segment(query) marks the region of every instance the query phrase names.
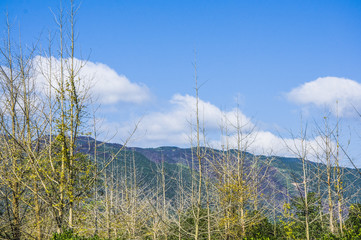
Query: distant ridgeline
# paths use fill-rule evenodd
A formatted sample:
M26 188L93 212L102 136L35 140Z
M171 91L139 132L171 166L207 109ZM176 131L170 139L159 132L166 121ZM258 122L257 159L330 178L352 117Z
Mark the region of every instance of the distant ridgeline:
M137 187L145 190L158 191L161 180L161 174L163 170L166 188L165 195L168 200L175 201L181 179L182 190L192 191L192 176L197 175L198 169L198 159L195 148L162 147L152 148L124 147L120 144L97 141L97 168L100 170L105 167L107 172L113 174L113 178L120 180L136 178ZM259 202L273 198L280 209L283 203L292 198L302 197L304 190L302 160L295 158L272 156L254 155L247 152L238 153L235 149L224 151L203 147L200 149L202 165L205 169L207 181L217 187L219 183L225 168L233 169L237 168L237 161L242 157L244 172L244 184L258 182L257 188L261 197ZM361 176L356 169L340 167L339 171L341 176L343 200L346 205L361 202ZM327 197L327 168L325 164L306 161L307 171L308 192L314 192L325 202ZM95 146L93 137L78 137L78 151L89 156L94 159ZM335 179L336 167L331 166L331 178ZM335 191L336 181L331 180L332 190Z

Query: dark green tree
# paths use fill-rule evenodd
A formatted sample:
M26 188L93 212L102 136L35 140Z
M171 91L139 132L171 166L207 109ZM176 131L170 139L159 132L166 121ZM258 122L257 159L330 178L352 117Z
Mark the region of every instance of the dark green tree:
M320 202L318 197L315 192L310 192L307 194L307 198L308 214L306 207L305 197L303 196L298 197L291 200L291 210L294 211L296 220L294 227L295 238L306 239L305 224L305 218L307 213L309 217L310 227L309 225L310 237L312 239L319 239L324 233L322 226L321 219L319 215L321 206L319 204Z
M352 204L349 209L349 212L347 220L345 222L346 232L345 230L344 237L346 239L361 239L361 204L359 203L355 203L357 204Z

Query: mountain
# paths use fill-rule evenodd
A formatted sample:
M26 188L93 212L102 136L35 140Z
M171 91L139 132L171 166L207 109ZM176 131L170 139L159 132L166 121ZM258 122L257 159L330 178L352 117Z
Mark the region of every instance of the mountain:
M97 141L97 160L100 168L110 162L108 168L117 168L116 174L121 175L127 174L127 177L133 171L135 166L138 184L148 189L156 187L161 172L163 163L166 179L167 191L166 195L172 200L177 192L177 180L182 172L182 181L185 186L190 186L192 170L197 170L198 161L195 155L194 149L189 148L167 147L150 148L128 147L114 143L109 143ZM252 164L257 164L259 169L257 178L262 179L263 183L260 186L261 191L266 195L276 191L276 199L280 200L301 195L302 191L303 174L302 161L296 158L273 156L254 155L246 152L240 152L244 160L245 172L253 166ZM361 202L361 177L356 169L340 167L340 172L342 173L343 195L348 202ZM307 179L310 188L309 191L320 192L324 199L326 197L327 181L327 165L306 160L307 172ZM221 161L227 155L231 165L235 163L237 154L237 150L222 151L209 148L200 148L204 156L202 164L214 170L221 167ZM90 156L94 159L94 139L87 137L80 137L78 140L78 147L79 151ZM215 181L219 176L215 170L210 175ZM336 173L336 168L332 166L331 171L332 177ZM334 181L331 188L335 188Z

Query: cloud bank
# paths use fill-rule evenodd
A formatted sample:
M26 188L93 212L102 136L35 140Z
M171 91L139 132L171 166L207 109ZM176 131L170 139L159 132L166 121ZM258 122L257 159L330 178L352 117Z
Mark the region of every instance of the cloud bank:
M293 138L283 138L272 133L273 132L258 129L251 119L242 113L240 109L234 108L229 111L225 111L210 103L199 99L199 115L201 128L204 127L205 131L205 137L201 132L201 142L204 146L204 136L206 139L206 145L218 149L226 148L233 149L237 148L237 126L239 126L241 137L241 148L254 154L273 155L292 157L300 157L302 154L302 146L307 150L307 159L318 161L317 156L321 155L325 148L322 137L318 136L309 139ZM183 95L175 94L169 102L169 107L163 111L152 112L143 116L140 122L135 136L130 144L135 146L146 147L172 146L185 147L189 147L196 144L196 130L195 126L196 122L196 98L189 95ZM120 132L125 133L132 131L129 127L133 125L126 123Z
M90 88L93 95L101 104L114 104L120 102L134 103L139 104L149 100L150 96L149 90L145 85L132 82L123 75L118 74L115 70L104 64L76 59L74 60L75 69L79 69L77 76L85 80ZM55 58L48 58L40 56L34 57L33 63L36 69L37 80L45 84L47 83L46 78L51 73L54 79L59 78L60 66L60 60ZM65 59L65 72L67 72L67 64L69 63L70 59ZM50 69L50 59L51 61L51 72Z
M321 158L326 148L322 137L317 136L312 139L290 138L282 138L269 131L258 129L251 119L244 114L240 109L223 110L209 102L199 99L198 102L202 144L219 149L225 148L234 149L238 144L237 131L240 129L242 150L257 154L300 157L305 149L308 153L307 158L316 161ZM144 147L155 147L169 145L188 147L196 143L196 110L197 99L189 95L176 94L168 101L168 107L162 111L153 111L143 116L132 144ZM79 69L76 76L87 80L93 94L99 97L100 102L107 105L112 105L121 102L142 104L150 98L149 90L146 86L131 82L123 75L119 75L116 71L104 64L75 59L75 69ZM346 114L352 111L354 107L361 106L361 84L349 79L333 77L324 77L304 84L294 89L287 94L288 99L294 102L305 105L311 104L320 107L327 106L333 113ZM33 63L36 68L34 75L37 81L47 86L47 79L50 75L55 82L59 79L60 61L55 58L47 58L39 56L34 58ZM128 122L126 123L115 122L108 119L103 119L103 128L111 134L117 131L124 138L133 130L128 126L135 126ZM66 59L64 66L65 78L67 75L67 65L70 59ZM335 149L335 144L331 142L331 148ZM206 138L206 144L202 140ZM203 136L203 127L205 131Z
M156 147L162 145L188 146L194 141L196 118L196 98L189 95L183 95L175 94L169 102L169 107L163 111L152 112L143 116L138 127L138 139L135 143L141 146L148 146ZM199 100L199 111L200 125L206 129L206 134L212 135L214 131L219 131L222 121L226 120L228 124L236 125L237 115L238 113L239 124L242 125L245 131L250 131L254 126L250 119L236 109L233 109L229 111L223 111L209 102Z
M298 87L293 89L287 94L287 98L291 101L303 105L313 105L317 107L325 107L331 112L335 115L346 116L353 115L355 112L354 108L358 108L361 107L361 84L355 81L348 79L344 78L332 77L322 77L310 82L305 83Z

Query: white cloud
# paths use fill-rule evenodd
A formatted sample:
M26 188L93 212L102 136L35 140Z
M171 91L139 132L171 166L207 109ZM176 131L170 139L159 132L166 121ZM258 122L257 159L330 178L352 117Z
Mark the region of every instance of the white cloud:
M191 141L191 132L195 133L194 127L196 122L195 118L196 114L196 98L189 95L184 95L175 94L169 102L171 107L164 111L150 113L144 116L139 124L137 136L134 143L135 145L153 147L164 145L189 146ZM212 135L215 131L219 132L220 125L222 124L222 119L226 118L228 123L232 122L235 126L237 117L237 108L230 111L223 111L211 103L199 100L199 115L201 128L204 126L207 135ZM238 114L240 121L240 125L244 125L243 130L248 131L254 127L254 124L243 114L238 109ZM125 127L121 132L125 132L125 129L130 130Z
M255 138L254 142L251 146L252 151L258 154L267 154L280 156L295 157L304 157L309 160L315 161L319 161L322 159L326 149L326 145L323 137L319 136L310 139L292 138L282 138L271 133L266 131L255 132ZM329 148L333 151L335 148L335 143L330 141Z
M321 162L325 163L325 153L326 147L325 138L318 136L312 138L302 139L297 137L291 138L283 138L268 131L257 130L243 135L241 139L241 150L249 152L256 155L275 156L290 157L299 158L303 157L308 160L316 162ZM235 135L221 137L219 141L212 141L212 146L221 149L223 147L230 149L237 149L237 142L238 138L236 134ZM330 151L332 160L336 154L336 143L330 140L327 147Z
M204 126L209 146L220 149L223 147L233 148L237 148L237 113L241 134L241 145L243 150L256 154L273 155L293 157L297 157L301 154L302 144L307 150L307 158L312 160L317 161L317 154L320 155L324 150L321 136L306 140L302 143L301 138L282 138L268 131L264 131L256 128L253 122L238 109L233 109L229 111L223 111L211 103L199 99L199 110L200 124ZM196 98L189 95L183 95L175 94L169 102L171 106L164 111L149 113L142 118L139 124L137 132L130 144L143 147L155 147L167 145L173 145L181 147L190 147L192 138L195 145L195 130ZM121 127L120 133L125 136L132 130L128 126L135 126L128 123ZM227 128L227 133L224 128L223 136L221 133L221 127ZM201 140L203 145L203 135L201 135Z
M226 147L233 149L237 148L237 113L241 130L241 143L242 149L254 154L271 155L290 157L300 157L302 154L302 146L307 150L306 155L306 159L314 161L319 161L318 156L322 156L325 148L323 139L319 135L313 138L302 140L296 136L295 138L283 138L274 134L270 131L266 131L256 128L254 123L238 109L233 109L229 111L224 111L209 102L199 100L199 108L200 124L204 124L206 135L207 145L219 149ZM147 114L142 117L137 130L129 145L133 146L146 147L172 146L185 147L190 147L192 138L195 145L195 130L196 98L189 95L183 95L175 94L169 102L169 107L162 111L152 112ZM134 128L134 123L116 123L106 122L101 125L110 132L118 130L119 136L126 138ZM221 134L221 124L228 129ZM203 146L203 137L201 134L201 143ZM334 149L334 143L331 143L332 148Z
M307 105L311 104L320 107L325 107L329 109L332 113L336 115L337 113L341 116L351 115L355 112L353 107L357 108L361 106L361 84L355 81L348 79L344 78L332 77L323 77L310 82L308 82L292 90L287 94L287 98L292 101L303 105Z
M119 102L141 103L149 99L150 97L149 91L147 87L141 84L131 82L123 75L118 74L117 72L106 65L101 63L97 63L75 59L75 69L80 68L78 75L81 79L86 79L87 83L91 88L91 93L103 104L113 104ZM47 84L43 74L49 75L50 58L38 56L34 58L34 64L39 74L37 74L38 81ZM52 75L60 73L60 60L55 58L51 58L52 70ZM66 65L64 68L66 73ZM69 62L69 59L64 60Z

